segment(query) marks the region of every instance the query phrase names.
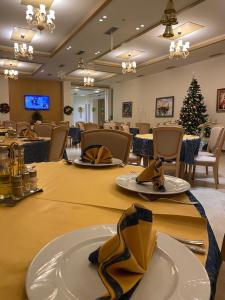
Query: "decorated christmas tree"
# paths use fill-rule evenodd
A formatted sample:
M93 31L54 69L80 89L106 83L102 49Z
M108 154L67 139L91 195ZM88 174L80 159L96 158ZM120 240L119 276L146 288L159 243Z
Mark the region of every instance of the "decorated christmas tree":
M187 134L198 134L200 131L199 125L203 124L208 121L207 120L208 116L206 106L204 103L204 98L201 92L200 86L197 81L197 80L194 76L193 78L189 88L187 92L187 96L185 98L183 102L183 106L181 109L179 122L178 123L184 127L186 135Z

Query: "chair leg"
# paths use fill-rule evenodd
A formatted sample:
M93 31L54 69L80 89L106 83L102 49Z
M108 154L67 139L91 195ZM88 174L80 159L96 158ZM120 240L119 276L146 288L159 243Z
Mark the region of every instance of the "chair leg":
M192 169L193 165L189 164L191 165L188 165L189 170L188 171L188 180L189 182L192 178Z
M195 178L196 166L195 164L193 167L192 180L194 181Z
M206 175L208 175L208 166L206 166Z
M179 177L180 173L180 164L178 161L176 164L176 169L175 176L178 177Z
M213 171L215 183L216 190L218 187L219 182L218 175L218 167L217 166L213 166Z

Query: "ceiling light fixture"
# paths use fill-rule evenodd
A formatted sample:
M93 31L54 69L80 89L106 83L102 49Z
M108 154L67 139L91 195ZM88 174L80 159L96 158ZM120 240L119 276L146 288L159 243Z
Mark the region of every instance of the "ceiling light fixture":
M15 58L20 58L18 57L27 58L30 60L34 59L33 58L33 52L34 54L33 47L30 45L25 44L27 43L21 43L15 42L14 45L14 52ZM21 38L23 39L26 37L23 35L21 35Z
M97 51L93 54L97 55L101 53L100 51Z
M44 4L40 4L40 6L39 8L35 8L31 5L27 5L26 15L26 19L28 24L34 27L38 27L36 28L41 31L45 29L45 28L50 32L52 33L55 28L55 22L54 24L55 18L55 14L54 10L52 10L46 11L46 8Z
M84 79L84 86L87 87L85 86L92 87L94 86L94 83L95 79L89 76L85 76Z
M84 76L84 84L85 88L86 86L93 87L94 85L95 78L94 80L94 78L90 76L90 74L89 70L87 70L85 69L85 65L82 57L81 59L79 59L77 68L83 72L81 73L87 74L85 75Z
M122 72L123 74L130 73L136 73L136 69L137 65L135 61L131 61L131 54L127 55L129 56L128 60L123 62L122 63Z
M164 13L161 19L161 24L165 26L166 26L165 30L163 34L163 37L168 37L166 38L173 37L174 35L172 25L174 25L178 24L176 13L177 13L175 9L174 0L168 0L168 2L165 11L164 9Z
M146 26L143 24L141 24L140 27L144 28Z
M138 27L136 27L136 30L139 31L141 29Z
M99 19L99 22L102 22L107 20L108 18L105 14L103 17L102 15Z
M70 50L72 47L70 44L66 49L66 50Z
M17 80L18 78L18 72L17 70L9 69L5 69L4 72L5 79L10 79Z
M189 54L190 42L188 41L184 43L183 43L182 39L177 40L179 41L172 41L170 45L169 54L170 52L169 57L171 59L175 58L177 59L182 58L186 59L187 58ZM181 32L178 33L181 34Z

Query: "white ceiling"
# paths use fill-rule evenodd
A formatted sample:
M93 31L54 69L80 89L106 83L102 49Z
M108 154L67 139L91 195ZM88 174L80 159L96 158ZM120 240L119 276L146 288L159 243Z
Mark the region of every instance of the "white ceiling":
M168 0L112 0L54 0L52 7L56 13L56 28L52 35L48 32L36 33L32 43L36 51L52 53L48 56L36 55L34 62L44 66L32 75L37 78L56 78L59 72L65 73L68 79L81 84L80 72L76 71L78 59L77 52L81 50L85 51L83 57L87 68L94 70L100 75L96 77L96 84L100 86L109 85L114 82L131 79L137 76L159 72L169 67L176 67L209 58L209 56L220 52L225 53L225 20L224 16L225 6L225 0L175 0L175 5L178 12L179 25L189 22L194 22L205 27L184 37L183 40L189 40L191 44L191 53L187 60L178 61L168 60L169 41L159 37L164 30L164 26L159 24L162 13ZM1 0L0 21L0 58L13 58L13 53L8 51L12 44L9 39L13 27L28 27L25 18L26 7L20 4L20 0ZM122 75L120 65L122 60L116 56L131 50L138 50L142 53L134 59L138 62L137 74ZM114 35L114 50L110 51L110 37L104 33L113 26L119 28ZM105 15L109 18L103 22L99 22L99 18ZM136 27L142 24L146 26L137 32ZM71 50L65 49L71 45ZM97 50L100 54L94 55ZM72 37L65 41L73 33Z

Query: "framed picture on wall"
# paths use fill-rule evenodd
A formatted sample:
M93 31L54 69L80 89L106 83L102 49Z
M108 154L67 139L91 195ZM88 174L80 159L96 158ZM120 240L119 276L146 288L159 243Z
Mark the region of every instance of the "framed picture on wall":
M218 89L217 92L217 112L225 112L225 88L221 89Z
M132 118L132 102L128 101L129 102L123 102L122 105L122 117L125 118Z
M156 98L155 113L155 117L160 118L173 117L174 115L174 96L168 96L170 97L166 97Z

